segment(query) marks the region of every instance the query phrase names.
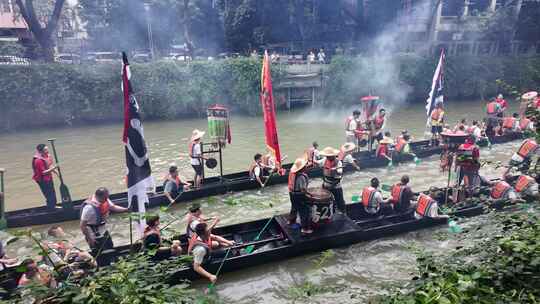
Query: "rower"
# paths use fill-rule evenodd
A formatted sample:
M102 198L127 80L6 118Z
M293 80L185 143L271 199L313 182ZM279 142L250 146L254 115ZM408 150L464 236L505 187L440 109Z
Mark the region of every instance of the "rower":
M398 136L396 140L395 151L397 154L402 155L413 154L411 153L410 142L410 135L406 133L401 135L402 136Z
M323 169L323 181L322 188L327 190L331 192L334 197L337 207L342 213L346 212L345 206L345 202L343 196L343 192L341 184L341 180L343 176L343 164L342 160L338 158L340 151L336 149L329 147L324 148L319 154L325 158L318 163Z
M52 288L56 287L56 282L53 276L42 268L38 267L37 263L32 259L29 258L24 260L21 264L21 266L24 270L24 272L20 278L18 282L18 286L21 287L26 286L32 284L36 284L41 285Z
M189 212L186 217L187 226L186 227L186 234L188 237L192 235L195 230L195 227L200 223L206 223L211 220L213 220L211 224L207 227L210 231L216 227L220 220L219 217L211 218L205 218L202 214L201 207L199 203L195 203L189 208Z
M383 138L383 130L385 126L385 120L386 110L382 108L381 108L378 115L374 118L373 123L374 130L374 134L372 138L371 143L373 143L373 139L376 139L379 143Z
M124 212L128 211L128 208L118 206L112 203L109 198L109 192L107 188L101 187L96 190L94 195L84 202L81 211L80 228L93 254L97 254L100 250L111 249L114 247L109 231L107 229L106 225L110 212Z
M205 132L196 129L192 131L192 136L190 141L189 150L189 154L191 161L190 161L195 173L194 178L194 187L197 188L201 187L204 172L203 171L204 169L203 164L204 158L202 154L202 147L201 138L204 136Z
M173 256L178 256L182 254L182 249L180 245L180 241L176 240L172 240L172 245L169 247L162 244L161 230L159 227L160 223L160 219L159 215L154 215L146 218L146 223L147 225L144 231L143 240L143 244L144 248L148 250L152 250L157 249L156 256L159 259L168 257Z
M445 113L443 109L443 103L439 101L439 102L436 103L435 108L432 112L430 118L431 118L431 122L432 144L434 145L436 141L440 140L440 135L443 131L444 120L445 118Z
M389 201L392 203L394 212L399 213L405 213L410 209L411 205L411 200L415 199L415 196L409 185L408 186L410 180L408 175L402 175L400 182L393 185L391 191L391 198Z
M503 174L505 175L509 172L512 167L518 167L518 166L522 167L527 170L530 165L531 159L534 155L539 153L540 151L539 147L535 140L531 139L525 139L522 143L518 151L513 154L509 163L508 170Z
M97 264L92 255L75 247L71 242L66 240L67 238L63 229L59 226L54 226L48 229L47 234L51 239L41 244L47 252L48 258L43 259L47 262L52 263L50 266L61 269L65 269L70 275L80 277L87 273L88 271L97 267ZM68 266L65 268L62 266Z
M371 179L370 186L366 187L362 190L362 203L364 207L364 211L370 216L376 216L380 214L386 214L391 213L391 207L393 206L387 204L389 200L384 200L381 193L378 189L380 182L376 177Z
M453 131L456 132L459 130L467 130L468 126L465 118L464 118L460 120L461 121L457 123Z
M479 185L480 181L478 172L480 168L480 151L478 147L471 136L470 136L465 139L465 143L460 145L458 148L456 160L456 164L460 167L458 183L459 185L463 180L465 185L469 191L474 187Z
M507 102L504 98L502 94L498 94L497 98L494 100L499 104L501 111L500 109L501 113L505 113L504 112L507 108L508 107Z
M315 141L311 144L313 145L306 151L308 163L308 166L312 167L315 163L317 161L321 160L322 158L318 149L319 148L319 144Z
M345 128L346 140L347 143L356 143L357 139L355 131L358 129L358 125L360 124L360 118L361 112L358 110L354 110L352 114L352 116L347 117L345 124Z
M513 113L513 115L512 116L504 117L503 119L503 123L502 128L503 126L503 132L507 133L508 132L514 132L517 130L518 126L518 120L519 116L518 113Z
M495 99L491 99L488 103L486 108L487 120L486 133L489 137L493 137L495 134L491 132L497 127L499 123L499 119L498 117L499 113L502 113L501 107L499 103L497 103Z
M265 172L263 163L262 162L262 154L258 153L254 155L254 160L250 166L250 167L248 171L251 179L257 181L261 188L265 186L264 181L265 179L266 181L266 176L264 176L264 172Z
M394 144L392 139L390 137L390 133L386 131L385 137L380 141L378 146L376 150L376 157L379 158L386 159L391 162L392 160L391 153L390 149L392 148L390 146Z
M535 179L528 175L523 174L516 177L518 178L507 176L506 180L509 182L511 179L515 179L514 189L521 197L538 198L540 197L538 186L538 184Z
M46 204L49 209L55 209L57 201L53 178L52 172L53 173L57 174L57 169L59 165L54 163L47 146L44 144L38 144L34 155L32 161L33 174L32 178L39 186L42 193L46 200Z
M348 164L352 166L358 171L360 171L360 166L358 162L353 156L352 154L356 147L356 145L351 143L344 143L340 148L339 154L338 155L338 159L343 162L343 166L346 166Z
M535 129L534 124L530 119L525 116L523 116L519 121L519 130L523 132L532 131L536 130Z
M309 199L307 191L309 183L309 178L305 171L306 171L307 160L304 158L297 158L290 170L288 180L288 187L291 204L291 209L289 215L289 225L295 226L297 221L297 215L300 214L301 230L301 234L309 234L313 233L311 226L311 209L309 205Z
M178 197L183 193L184 187L188 187L192 184L185 182L183 182L180 178L178 174L178 168L175 166L170 166L168 175L164 182L163 187L164 194L172 205Z
M444 218L448 218L448 215L439 215L438 211L439 207L436 199L437 195L437 188L431 187L429 191L429 195L422 193L418 196L418 199L416 205L415 213L414 215L416 219L421 219L425 217L435 219Z
M492 183L492 187L490 193L490 197L496 202L500 202L509 201L513 204L514 203L518 200L518 196L517 194L512 187L507 181L497 181L499 182Z
M473 120L472 124L466 132L473 136L476 140L477 141L482 138L482 131L477 120Z
M229 241L211 234L209 228L206 223L200 223L195 226L194 232L189 239L188 246L188 254L193 255L193 270L213 283L216 283L217 277L205 270L202 266L202 264L210 259L212 251L220 246L228 247L234 245L234 241Z

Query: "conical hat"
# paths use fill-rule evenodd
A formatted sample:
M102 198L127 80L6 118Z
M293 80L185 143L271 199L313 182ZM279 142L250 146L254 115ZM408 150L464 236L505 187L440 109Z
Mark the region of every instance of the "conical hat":
M536 98L538 95L539 94L535 91L530 91L532 92L528 92L522 95L522 99L528 100L531 99Z
M306 166L307 162L308 161L304 158L297 158L294 163L290 170L293 173L295 173L299 171Z
M338 155L340 151L331 147L325 147L320 153L321 156L326 157L330 157L334 156L334 157Z
M378 143L383 144L394 144L394 142L391 138L385 137Z
M353 143L346 143L341 146L341 151L345 153L352 151L356 148L356 145Z
M201 131L197 129L196 129L194 130L193 130L191 139L192 141L198 139L202 138L204 136L205 132L203 131Z

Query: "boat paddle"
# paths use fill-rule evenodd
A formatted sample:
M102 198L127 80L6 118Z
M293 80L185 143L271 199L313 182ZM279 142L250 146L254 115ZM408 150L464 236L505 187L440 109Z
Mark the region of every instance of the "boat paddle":
M60 180L60 187L59 187L61 198L62 203L62 207L66 209L71 209L73 208L72 203L72 201L69 189L65 183L64 184L63 178L61 172L60 166L57 167L58 176ZM53 150L55 161L57 165L60 163L57 154L55 147L54 140L55 142L55 138L47 139L50 143Z
M166 209L168 209L173 205L174 205L184 192L184 191L182 192L176 196L174 200L170 203L167 205Z
M274 219L275 215L270 218L262 229L257 235L253 241L254 242L256 242L260 240L260 238L273 219ZM251 246L246 247L245 252L249 254L250 253L252 253L254 249L254 245L249 245Z

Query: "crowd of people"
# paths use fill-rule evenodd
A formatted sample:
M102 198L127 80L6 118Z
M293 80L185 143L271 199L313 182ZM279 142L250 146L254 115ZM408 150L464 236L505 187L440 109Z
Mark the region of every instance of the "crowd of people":
M352 154L364 145L377 157L391 162L396 155L408 154L415 156L410 146L411 137L406 129L394 139L385 128L386 110L380 109L370 121L362 121L360 111L355 109L345 122L345 143L338 148L326 147L320 151L318 142L313 142L303 155L295 160L289 172L288 188L291 207L288 218L291 229L299 229L303 235L313 234L314 197L310 190L309 170L322 170L322 189L330 193L333 201L332 212L346 214L347 209L341 184L344 168L350 166L360 171L360 165ZM489 187L491 200L516 202L529 197L540 198L537 180L525 173L511 174L511 168L529 165L533 156L540 154L539 145L532 139L526 139L512 157L502 180L488 181L480 175L480 151L476 143L484 137L489 138L509 132L534 130L534 121L517 113L505 116L506 102L500 95L487 103L486 118L483 122L474 121L469 125L466 119L462 119L451 129L445 122L445 113L441 103L436 104L431 116L432 145L439 145L441 136L464 136L464 143L457 145L453 155L456 171L460 172L456 186L463 188L463 195L474 195L480 186ZM129 209L114 204L109 197L109 190L100 186L82 205L80 220L80 229L87 242L90 252L83 251L65 239L65 234L61 227L55 226L48 230L48 239L41 242L45 254L39 266L34 259L17 260L7 256L0 241L0 265L4 268L22 264L26 270L17 283L20 287L35 282L54 288L57 284L52 268L73 276L82 276L97 266L95 257L105 250L114 249L114 243L106 225L111 212L125 212ZM235 242L222 237L213 232L219 222L219 218L208 218L203 215L200 205L195 204L190 207L186 217L186 243L181 244L179 240L164 240L161 234L162 229L159 216L149 216L141 242L144 249L157 249L156 258L160 259L185 254L193 255L193 270L213 283L218 278L203 267L214 249L233 247ZM447 216L439 213L439 205L448 199L444 193L433 187L426 193L416 193L411 188L409 175L404 175L390 188L390 196L385 198L380 189L381 185L377 178L372 178L369 185L362 190L358 203L362 204L365 217L377 218L385 215L410 212L416 218L443 218ZM202 139L205 132L194 129L189 146L190 162L194 171L193 184L180 180L177 166L171 166L164 180L164 194L172 204L185 189L201 187L203 180L203 166ZM36 152L32 161L33 177L46 199L48 207L55 208L56 198L52 177L58 167L52 160L46 145L41 144L36 147ZM256 153L249 168L249 176L262 187L276 174L284 173L272 153Z

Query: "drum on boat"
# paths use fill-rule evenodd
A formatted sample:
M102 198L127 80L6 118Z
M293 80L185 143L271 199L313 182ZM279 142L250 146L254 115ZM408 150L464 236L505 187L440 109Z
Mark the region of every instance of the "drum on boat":
M312 207L312 222L316 224L332 221L334 214L334 198L331 192L325 189L321 188L308 188L307 192L311 198L310 203Z

